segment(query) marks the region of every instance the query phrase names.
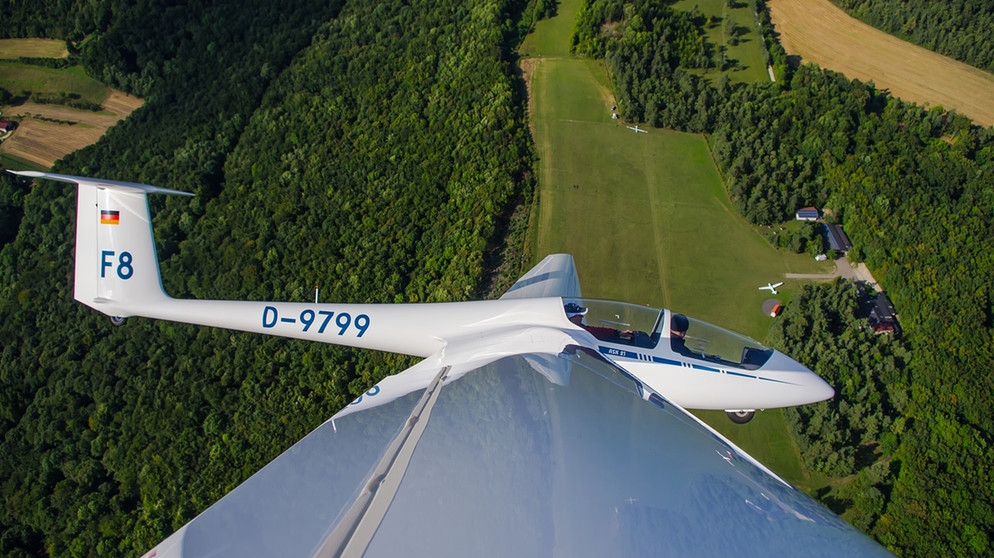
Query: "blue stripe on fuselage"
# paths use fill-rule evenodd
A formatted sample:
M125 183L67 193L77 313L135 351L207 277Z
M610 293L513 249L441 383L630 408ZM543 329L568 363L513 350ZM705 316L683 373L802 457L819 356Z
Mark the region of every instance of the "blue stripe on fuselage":
M599 352L610 357L625 358L640 361L644 361L658 363L672 366L687 367L698 370L714 373L722 373L740 377L760 380L778 383L794 384L791 382L728 370L660 357L629 350L603 346L598 346Z

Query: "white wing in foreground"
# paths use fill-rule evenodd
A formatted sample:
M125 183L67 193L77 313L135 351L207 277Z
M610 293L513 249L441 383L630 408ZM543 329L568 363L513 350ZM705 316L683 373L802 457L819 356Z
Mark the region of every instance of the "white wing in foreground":
M438 369L434 383L389 402L327 422L152 551L158 556L635 556L884 556L887 552L815 501L766 472L733 445L657 395L642 391L638 382L590 350L566 343L555 356L543 351L562 342L551 335L535 355L505 355L451 380L444 366ZM562 369L566 384L550 381L549 367Z

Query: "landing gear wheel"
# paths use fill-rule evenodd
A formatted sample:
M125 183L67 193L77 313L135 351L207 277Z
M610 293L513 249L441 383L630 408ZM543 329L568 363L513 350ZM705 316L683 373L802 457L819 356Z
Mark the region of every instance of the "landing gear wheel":
M726 411L726 414L730 420L734 423L739 424L744 424L749 422L755 415L755 411L736 410L738 411Z
M126 318L116 316L113 316L109 317L111 324L117 327L124 325L126 321Z

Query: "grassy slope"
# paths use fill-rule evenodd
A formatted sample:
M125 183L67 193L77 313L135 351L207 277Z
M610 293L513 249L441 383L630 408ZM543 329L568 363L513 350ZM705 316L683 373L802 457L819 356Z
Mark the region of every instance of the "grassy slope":
M9 62L0 62L0 83L6 89L15 95L20 95L27 92L50 94L66 93L70 92L80 95L81 100L97 104L102 103L110 93L110 89L87 75L79 65L64 69L55 69Z
M563 58L568 50L568 39L578 0L564 0L558 17L540 24L521 48L521 53L549 57L533 62L531 123L539 156L539 206L534 227L535 258L560 251L574 254L586 295L671 307L761 339L765 337L770 323L758 308L766 296L757 286L776 279L786 272L824 272L826 268L807 257L777 253L731 208L703 137L666 130L651 129L648 134L637 134L611 118L612 95L603 62ZM747 427L735 427L720 413L701 414L753 455L798 485L811 486L779 412L765 412ZM792 289L789 283L779 298L789 299Z

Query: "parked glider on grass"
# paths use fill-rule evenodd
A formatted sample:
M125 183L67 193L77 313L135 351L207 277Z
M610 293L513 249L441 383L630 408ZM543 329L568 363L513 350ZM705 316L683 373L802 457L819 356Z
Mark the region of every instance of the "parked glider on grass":
M783 285L783 282L778 282L776 283L768 283L767 285L759 287L758 290L769 290L773 295L777 294L777 288Z
M681 408L749 409L809 403L832 396L831 388L810 371L777 351L670 311L582 298L571 256L549 256L518 281L499 300L432 304L359 304L181 300L169 297L162 288L146 196L149 192L181 193L148 185L35 172L15 174L78 184L74 298L115 319L139 316L423 356L418 364L382 381L148 553L155 556L522 555L602 556L639 554L724 555L730 547L766 555L872 554L884 551Z

